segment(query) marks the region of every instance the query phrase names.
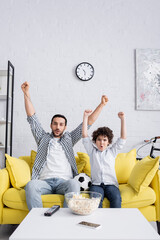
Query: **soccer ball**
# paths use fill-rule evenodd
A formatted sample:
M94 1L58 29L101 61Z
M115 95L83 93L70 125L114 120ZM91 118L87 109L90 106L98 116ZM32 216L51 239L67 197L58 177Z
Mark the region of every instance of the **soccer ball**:
M83 191L88 190L91 185L91 178L87 175L84 173L80 173L80 174L74 177L74 179L78 181L80 185L80 190Z

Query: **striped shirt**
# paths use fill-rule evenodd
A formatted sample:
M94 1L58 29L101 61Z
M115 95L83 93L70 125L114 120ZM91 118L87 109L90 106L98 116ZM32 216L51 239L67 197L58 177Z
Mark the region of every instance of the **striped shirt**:
M31 116L27 116L27 121L29 122L31 129L33 135L37 144L37 153L33 167L32 172L32 179L38 179L47 159L47 155L49 143L52 138L54 137L53 133L46 133L44 129L42 127L36 115L37 114L35 114ZM60 137L59 142L62 146L62 147L71 166L73 172L73 176L77 175L78 173L77 167L75 159L73 150L73 146L82 138L82 126L82 122L77 128L70 132L66 132ZM88 130L90 127L90 125L88 125Z

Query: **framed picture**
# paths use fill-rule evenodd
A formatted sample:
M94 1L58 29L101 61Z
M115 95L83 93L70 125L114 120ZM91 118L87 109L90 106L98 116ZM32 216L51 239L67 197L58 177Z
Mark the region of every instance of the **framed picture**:
M136 49L136 109L139 110L160 110L160 49Z

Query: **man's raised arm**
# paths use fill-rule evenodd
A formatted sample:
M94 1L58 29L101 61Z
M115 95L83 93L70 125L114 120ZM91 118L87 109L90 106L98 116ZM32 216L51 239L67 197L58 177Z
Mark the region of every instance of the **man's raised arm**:
M35 111L35 110L31 101L29 91L29 84L28 82L24 82L21 86L21 88L24 94L25 108L27 116L31 116L34 115Z
M101 102L91 115L88 117L88 125L92 125L96 120L101 112L104 106L107 104L108 100L108 99L106 95L103 95L101 99Z
M88 118L88 123L87 121L88 127L89 128L90 126L88 125L92 125L96 120L101 112L103 107L107 104L108 100L107 96L103 95L101 98L101 102L91 115ZM82 122L77 128L70 132L72 140L72 145L74 146L82 137L82 129L83 127Z
M35 110L31 101L29 91L29 84L28 82L24 82L21 86L21 88L24 94L25 108L27 116L27 119L30 125L32 133L35 139L37 144L39 144L42 138L45 133L45 132L41 126L37 117L35 114Z

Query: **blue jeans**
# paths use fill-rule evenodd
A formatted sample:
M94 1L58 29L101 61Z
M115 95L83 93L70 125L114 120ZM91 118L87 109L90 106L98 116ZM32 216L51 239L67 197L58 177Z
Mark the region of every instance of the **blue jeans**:
M102 205L104 197L106 197L110 202L110 208L121 208L121 197L119 189L116 186L112 185L105 185L102 183L99 185L91 185L90 190L90 191L97 192L102 194L102 198L100 204L99 203L99 208L102 208Z
M26 200L29 211L30 210L33 208L42 208L43 206L42 202L41 195L50 194L60 194L64 195L65 193L72 192L79 192L80 190L80 186L78 182L74 179L65 180L60 178L49 178L51 179L39 180L32 180L25 185ZM66 201L64 201L63 207L67 207Z

